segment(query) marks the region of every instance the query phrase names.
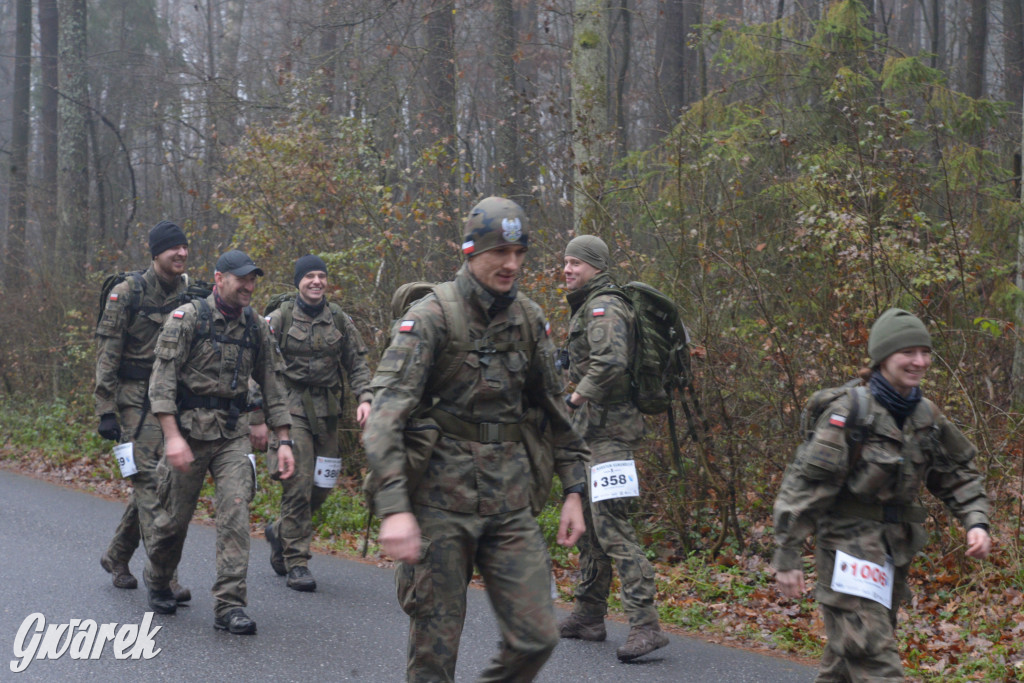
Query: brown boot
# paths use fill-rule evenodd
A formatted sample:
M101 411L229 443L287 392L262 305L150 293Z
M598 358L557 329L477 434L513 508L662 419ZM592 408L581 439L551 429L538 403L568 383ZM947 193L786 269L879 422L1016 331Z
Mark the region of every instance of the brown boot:
M559 624L559 633L561 638L580 639L590 641L604 641L607 635L603 617L591 617L578 614L574 612Z
M617 649L617 656L620 661L625 662L631 661L667 645L669 641L667 637L661 630L658 624L632 627L630 631L625 645Z
M115 587L123 589L135 589L138 585L137 579L131 574L127 563L112 560L106 553L101 558L100 562L103 569L113 575L112 582Z
M173 594L176 602L180 604L181 603L189 602L192 596L189 588L182 586L176 579L172 579L169 584L169 587Z

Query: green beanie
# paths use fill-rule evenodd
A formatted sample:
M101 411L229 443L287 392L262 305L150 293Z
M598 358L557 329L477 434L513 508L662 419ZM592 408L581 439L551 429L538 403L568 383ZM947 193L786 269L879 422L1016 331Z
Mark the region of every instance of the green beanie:
M591 265L599 271L604 271L608 270L610 257L609 250L605 242L595 235L580 235L571 240L565 248L565 257L574 257Z
M876 367L892 354L902 349L921 346L932 349L931 338L923 322L911 313L900 308L890 308L880 315L871 328L868 343L868 353L873 367Z

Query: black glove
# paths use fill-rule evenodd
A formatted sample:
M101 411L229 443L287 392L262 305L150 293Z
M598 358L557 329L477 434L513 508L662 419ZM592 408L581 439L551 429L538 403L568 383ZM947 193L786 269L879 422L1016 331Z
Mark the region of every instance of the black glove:
M122 436L122 432L117 420L117 416L113 413L106 413L101 416L99 425L97 430L100 436L108 440L119 442Z

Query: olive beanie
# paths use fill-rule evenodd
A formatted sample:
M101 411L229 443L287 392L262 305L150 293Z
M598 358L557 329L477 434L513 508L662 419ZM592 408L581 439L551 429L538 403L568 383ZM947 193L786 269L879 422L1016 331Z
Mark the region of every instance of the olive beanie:
M876 367L892 354L902 349L920 346L932 348L931 338L923 322L911 313L900 308L890 308L880 315L871 328L868 343L868 354L871 360L872 367Z
M610 257L609 250L605 242L597 236L589 235L579 235L569 242L565 250L565 257L571 257L576 258L589 264L600 271L608 270Z

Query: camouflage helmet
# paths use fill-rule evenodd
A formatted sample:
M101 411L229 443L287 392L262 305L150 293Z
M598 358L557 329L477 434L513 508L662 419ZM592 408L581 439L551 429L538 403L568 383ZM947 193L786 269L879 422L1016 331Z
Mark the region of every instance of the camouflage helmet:
M511 245L517 245L528 249L528 221L522 207L510 199L492 196L482 200L471 210L465 226L465 234L462 250L465 255L470 257L495 248Z

